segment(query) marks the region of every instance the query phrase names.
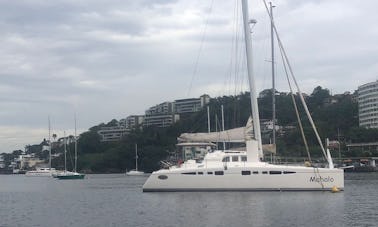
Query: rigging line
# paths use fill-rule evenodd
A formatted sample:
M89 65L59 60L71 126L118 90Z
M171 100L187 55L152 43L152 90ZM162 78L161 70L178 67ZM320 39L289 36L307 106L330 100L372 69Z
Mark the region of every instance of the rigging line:
M310 163L312 163L311 156L310 154L308 145L301 121L296 101L294 95L290 80L287 69L283 54L280 47L280 52L283 63L285 73L286 77L289 87L291 95L292 100L296 114L299 125L301 132L302 137L305 147L309 160Z
M247 82L246 82L247 80L247 74L242 72L244 72L247 70L242 70L246 68L246 61L245 57L246 58L244 54L240 56L242 60L240 62L238 68L239 66L239 71L243 73L241 73L240 90L242 92L244 87L245 91L247 89L245 89Z
M245 68L246 68L246 57L244 53L243 54L243 49L240 44L241 43L242 43L243 36L239 36L239 39L238 44L239 42L238 49L238 61L236 65L235 63L235 74L239 75L238 76L238 80L236 84L236 88L238 88L237 92L239 92L239 93L243 91L243 84L245 77L246 74L243 73L247 71L242 69Z
M238 54L239 50L239 35L240 29L238 28L242 27L238 25L240 24L239 17L239 1L235 1L237 2L236 8L235 25L235 41L234 39L235 47L234 54L235 58L234 69L234 76L235 80L234 89L234 94L236 97L237 89L237 84L239 76L240 76L238 72L238 62L240 61L239 58Z
M204 119L208 117L206 116L208 115L200 114L200 116L195 123L194 123L189 127L191 128L187 130L190 132L192 132L192 133L201 129L201 125Z
M192 76L189 87L187 95L189 97L192 87L194 79L198 71L198 65L201 54L202 53L203 45L206 35L209 19L210 16L212 12L213 6L213 4L214 0L212 0L210 5L209 12L209 13L205 21L205 26L203 30L201 40L200 45L196 59L194 65L194 69L192 75Z
M239 4L239 0L237 0L236 2L235 13L235 17L234 15L235 21L234 26L235 33L234 40L234 44L235 48L234 49L233 56L235 57L235 61L233 65L234 69L234 97L235 97L234 101L234 105L233 112L234 112L233 121L234 127L237 127L239 119L238 120L238 115L240 112L240 107L237 101L236 100L238 89L238 82L240 78L240 75L238 69L238 65L240 61L239 55L239 48L240 26L240 18L239 14L240 10Z
M307 116L309 120L317 139L320 146L323 154L326 159L328 160L327 157L325 150L317 130L311 115L308 109L307 105L305 101L302 93L297 82L292 69L291 65L289 61L285 50L278 34L278 32L275 25L273 21L272 21L272 25L274 29L277 39L279 45L282 50L284 56L286 60L288 68L289 68L290 74L293 80L299 94L300 99L305 110ZM273 19L272 18L270 14L265 0L264 1L265 7L271 20Z
M237 1L235 5L234 3L233 18L233 25L232 30L233 30L232 34L234 34L231 39L230 57L229 62L228 70L225 76L224 85L223 83L224 88L223 89L228 92L229 96L231 93L231 81L233 71L234 59L234 51L236 48L236 34L237 28L236 30L237 24Z

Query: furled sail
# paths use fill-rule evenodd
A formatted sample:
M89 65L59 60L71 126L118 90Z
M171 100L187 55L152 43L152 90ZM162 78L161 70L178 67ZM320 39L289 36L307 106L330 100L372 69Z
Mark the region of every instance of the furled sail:
M194 143L203 142L224 142L243 143L248 140L254 139L253 126L252 122L252 118L249 118L247 123L245 127L240 127L218 132L202 133L184 133L180 135L177 139L179 143L188 142ZM266 152L275 153L275 146L271 144L263 144L263 151Z
M179 142L224 142L222 141L229 142L244 142L253 138L253 131L252 120L250 117L245 127L240 127L218 132L202 133L184 133L179 136L178 139Z
M236 128L219 132L201 133L184 133L179 136L178 139L179 142L220 142L224 141L229 142L244 142L245 140L245 127L239 127L241 128Z

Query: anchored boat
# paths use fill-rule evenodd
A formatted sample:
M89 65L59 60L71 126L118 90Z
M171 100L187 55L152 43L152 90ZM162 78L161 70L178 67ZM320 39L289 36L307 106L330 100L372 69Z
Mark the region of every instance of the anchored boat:
M341 169L334 168L331 156L329 150L325 150L322 144L306 105L303 97L298 87L300 97L310 121L313 127L324 155L328 163L328 167L324 168L320 168L312 166L292 166L271 164L263 161L263 147L261 139L260 125L255 84L254 78L252 73L251 36L250 26L249 22L255 23L254 19L249 21L247 0L242 0L244 33L247 59L247 65L250 89L252 112L252 119L245 127L222 133L237 139L242 139L246 145L244 151L230 150L214 150L207 153L202 160L188 160L181 164L169 168L156 171L151 174L143 186L143 192L168 191L242 191L265 190L275 190L279 191L286 190L296 191L317 190L321 191L326 190L330 191L335 189L344 190L344 171ZM211 142L205 138L212 138L211 133L199 133L191 135L181 135L192 142ZM274 29L275 29L271 15L270 16Z

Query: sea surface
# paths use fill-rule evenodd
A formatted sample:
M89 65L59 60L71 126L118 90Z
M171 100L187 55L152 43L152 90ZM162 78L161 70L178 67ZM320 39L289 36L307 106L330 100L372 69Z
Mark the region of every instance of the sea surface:
M28 177L21 175L0 175L0 226L107 226L137 226L150 227L189 226L193 227L210 226L378 226L378 173L347 173L345 177L345 191L340 193L322 192L200 192L142 193L142 186L147 178L126 176L125 174L89 175L83 180L59 180L51 178L35 177Z

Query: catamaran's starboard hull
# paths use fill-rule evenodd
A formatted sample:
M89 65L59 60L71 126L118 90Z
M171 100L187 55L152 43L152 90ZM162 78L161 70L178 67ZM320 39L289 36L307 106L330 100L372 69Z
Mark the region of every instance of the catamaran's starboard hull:
M283 169L277 168L272 169L246 168L235 168L226 170L222 169L202 169L179 171L163 170L157 171L152 173L143 186L143 192L161 192L184 191L330 191L334 186L340 190L344 190L344 170L335 169L299 167L295 168L287 167Z
M58 178L60 180L71 180L80 179L84 179L85 177L85 175L83 174L76 174L74 175L60 175L55 178Z

